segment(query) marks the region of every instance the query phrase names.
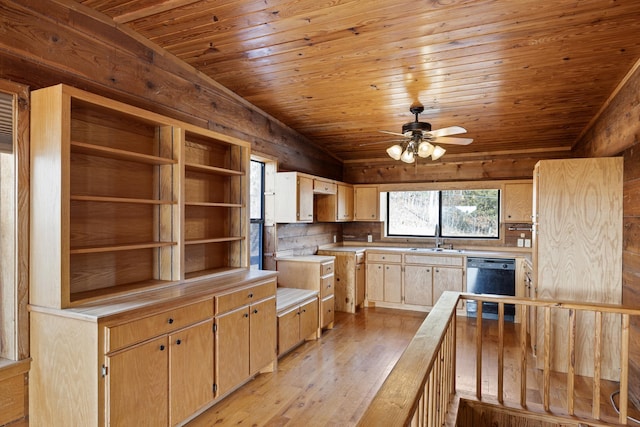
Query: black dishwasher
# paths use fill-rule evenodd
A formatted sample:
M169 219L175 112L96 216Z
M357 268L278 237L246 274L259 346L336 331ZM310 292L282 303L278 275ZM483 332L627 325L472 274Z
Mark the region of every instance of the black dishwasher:
M515 259L467 257L467 292L478 294L491 294L515 296ZM483 318L494 319L498 319L498 303L483 302ZM513 321L515 313L515 306L512 304L505 304L504 315L505 321ZM477 309L477 305L476 301L467 301L467 317L476 317Z

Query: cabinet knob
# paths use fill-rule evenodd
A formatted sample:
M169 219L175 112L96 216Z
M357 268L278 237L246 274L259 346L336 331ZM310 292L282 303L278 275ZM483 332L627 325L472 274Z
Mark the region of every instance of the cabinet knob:
M249 298L253 298L254 294L253 293L249 293L248 296Z
M181 340L179 339L177 339L176 342L177 345L180 345L181 344Z
M248 312L247 314L246 312L243 316L244 318L248 318L249 316Z
M253 314L257 314L258 312L257 308L256 310L255 308L253 311Z
M174 323L174 319L173 318L169 318L168 321L169 324L173 324Z
M165 346L164 345L160 345L159 349L161 350L159 351L164 351L165 350Z

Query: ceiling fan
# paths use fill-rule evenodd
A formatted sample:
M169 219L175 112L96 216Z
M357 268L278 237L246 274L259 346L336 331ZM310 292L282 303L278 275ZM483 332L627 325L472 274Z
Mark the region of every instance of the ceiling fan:
M389 156L395 160L400 160L407 163L414 163L416 155L423 158L431 156L432 160L437 160L447 151L438 144L469 145L474 139L466 138L453 138L448 136L466 133L466 129L459 126L455 126L434 130L431 129L431 124L426 122L419 122L418 115L424 111L424 107L419 104L415 104L410 107L410 112L415 115L415 122L405 123L402 127L402 133L386 131L378 131L380 132L403 137L403 140L397 140L398 144L393 145L386 150Z

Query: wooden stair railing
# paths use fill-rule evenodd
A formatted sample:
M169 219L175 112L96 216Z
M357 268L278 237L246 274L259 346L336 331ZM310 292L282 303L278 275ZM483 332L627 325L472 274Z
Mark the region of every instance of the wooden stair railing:
M575 418L575 352L585 350L576 348L576 321L578 312L595 312L595 321L593 335L593 349L594 354L592 410L591 416L594 421L601 421L600 405L602 354L603 339L602 330L603 314L619 315L621 319L620 376L619 412L618 421L619 425L626 425L628 420L629 356L630 316L640 316L640 310L618 305L597 304L585 304L570 302L535 300L524 298L445 292L424 321L417 333L387 378L358 424L362 426L443 426L450 402L456 391L456 309L460 299L482 302L494 302L498 304L498 381L496 401L504 405L504 304L514 304L520 311L520 396L519 403L522 408L527 408L527 327L528 311L532 309L542 310L544 329L542 404L544 411L551 412L551 364L550 341L552 322L552 310L569 310L569 330L567 346L568 363L566 413ZM476 399L482 400L482 304L478 302L476 324Z

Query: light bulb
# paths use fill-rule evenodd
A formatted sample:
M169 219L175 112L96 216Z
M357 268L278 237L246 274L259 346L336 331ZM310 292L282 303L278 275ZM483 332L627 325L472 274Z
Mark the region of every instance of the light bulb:
M434 149L434 146L428 142L424 141L418 145L418 156L425 158L432 154Z
M443 156L445 154L446 150L440 146L436 145L434 148L432 153L431 156L433 160L436 160Z
M415 160L413 151L407 148L401 156L400 160L401 160L406 163L413 163Z
M395 160L400 160L402 153L402 148L401 146L396 144L390 147L386 150L389 156Z

